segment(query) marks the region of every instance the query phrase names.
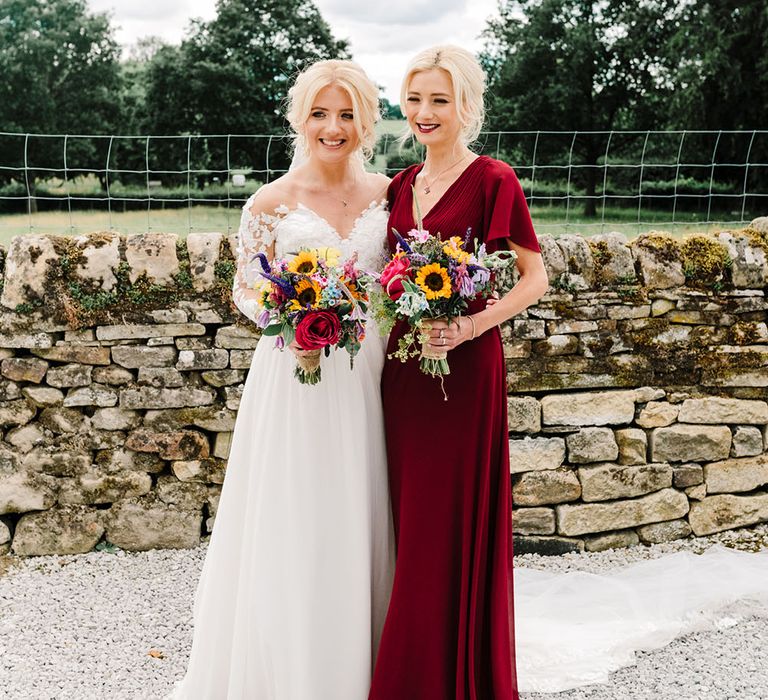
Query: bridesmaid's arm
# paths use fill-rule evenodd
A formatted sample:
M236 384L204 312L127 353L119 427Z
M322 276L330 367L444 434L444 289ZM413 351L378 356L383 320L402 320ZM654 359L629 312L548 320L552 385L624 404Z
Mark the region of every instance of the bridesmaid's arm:
M497 301L492 299L485 309L468 317L463 316L449 324L444 321L430 321L431 331L431 345L437 349L451 350L464 342L478 337L488 330L503 323L521 312L534 303L546 293L549 284L546 270L540 253L518 245L508 241L510 247L517 255L516 263L519 273L519 280L507 294Z

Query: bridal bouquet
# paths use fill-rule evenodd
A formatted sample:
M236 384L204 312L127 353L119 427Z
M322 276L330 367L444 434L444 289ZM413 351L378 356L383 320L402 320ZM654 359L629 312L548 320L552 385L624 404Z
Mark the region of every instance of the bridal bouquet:
M384 332L388 332L396 320L406 320L412 329L399 340L398 348L392 355L404 362L411 357L420 356L420 370L431 376L442 376L450 373L446 352L429 346L429 334L428 319L455 319L467 309L470 300L492 294L494 289L494 272L509 267L516 258L514 252L505 250L488 254L484 244L477 247L474 253L467 250L471 231L463 238L455 235L446 240L418 227L403 237L396 230L397 248L378 278L379 288L371 300L373 314Z
M276 347L282 349L295 340L306 353L298 358L295 375L300 382L306 384L316 384L321 380L320 357L322 352L329 356L331 348L342 348L349 353L351 366L364 338L368 297L355 257L339 265L340 252L332 248L302 249L290 258L269 261L263 253L257 254L261 268L260 303L263 309L256 321L265 336L274 336Z

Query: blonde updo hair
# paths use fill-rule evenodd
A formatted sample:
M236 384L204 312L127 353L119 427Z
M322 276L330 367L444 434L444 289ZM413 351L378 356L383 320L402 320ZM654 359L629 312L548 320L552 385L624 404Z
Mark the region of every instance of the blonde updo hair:
M351 99L353 112L353 122L364 158L368 161L372 157L376 140L375 125L379 118L379 90L357 63L349 60L332 59L317 61L300 73L288 93L286 117L294 133L295 148L307 148L303 138L304 125L309 117L317 95L324 87L337 85L346 91Z
M462 126L461 139L467 146L478 138L485 119L484 96L486 81L486 75L473 54L463 48L452 45L439 45L424 50L415 56L409 64L401 86L400 105L402 113L406 113L407 94L411 80L416 73L436 68L442 69L449 74L453 88L459 121Z

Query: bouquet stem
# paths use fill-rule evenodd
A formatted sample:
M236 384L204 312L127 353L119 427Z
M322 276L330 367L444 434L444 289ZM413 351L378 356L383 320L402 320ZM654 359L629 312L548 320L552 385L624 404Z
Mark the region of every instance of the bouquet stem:
M303 355L297 356L297 365L295 371L296 378L303 384L307 384L314 385L319 383L321 379L321 371L320 364L321 350L317 350L309 351Z
M443 392L445 401L448 398L444 388L444 375L450 374L450 370L447 359L447 351L441 350L437 350L429 345L429 340L424 340L422 344L420 359L420 370L424 373L432 377L439 377L441 382L441 388Z

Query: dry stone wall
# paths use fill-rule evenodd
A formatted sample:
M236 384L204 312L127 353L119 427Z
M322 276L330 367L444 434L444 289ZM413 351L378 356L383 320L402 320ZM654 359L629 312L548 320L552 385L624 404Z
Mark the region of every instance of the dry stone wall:
M517 551L556 553L657 542L768 521L768 222L759 220L750 229L676 241L662 234L648 234L628 243L621 235L540 237L552 287L539 303L503 327L508 370L511 471ZM0 552L27 555L82 552L112 544L129 550L196 546L213 526L238 405L258 335L230 303L236 239L218 234L191 234L184 242L164 233L122 237L107 233L74 238L31 236L17 237L0 257L3 284L0 313Z

